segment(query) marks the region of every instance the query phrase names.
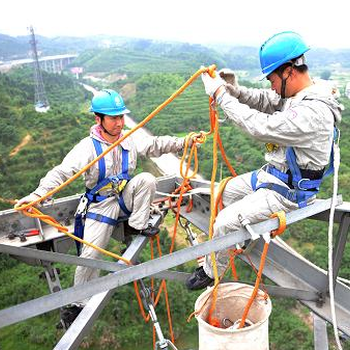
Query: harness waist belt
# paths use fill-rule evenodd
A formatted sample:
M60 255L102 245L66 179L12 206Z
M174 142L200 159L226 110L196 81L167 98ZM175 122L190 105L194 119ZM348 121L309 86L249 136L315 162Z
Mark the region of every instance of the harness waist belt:
M265 170L269 173L275 176L285 183L291 188L294 188L292 181L292 174L289 168L287 172L283 172L271 165L268 165ZM321 180L323 176L324 172L324 169L320 170L319 170L300 169L300 172L303 179L314 180Z

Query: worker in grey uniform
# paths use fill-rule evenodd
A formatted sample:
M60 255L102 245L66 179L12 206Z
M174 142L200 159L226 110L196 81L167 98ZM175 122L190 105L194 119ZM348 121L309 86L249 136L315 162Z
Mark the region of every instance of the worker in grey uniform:
M160 229L148 225L151 204L153 200L156 188L156 179L152 174L144 172L131 177L137 165L137 155L148 157L157 157L165 153L177 152L183 149L185 142L184 138L165 136L156 137L150 136L135 144L131 135L124 140L115 148L97 162L83 174L85 180L86 192L82 197L76 213L75 235L103 249L107 246L113 230L121 219L126 220L126 231L132 234L139 234L149 237L156 235ZM37 189L17 202L17 207L38 199L67 180L92 161L107 148L124 134L124 115L130 112L126 107L122 98L118 93L112 90L107 89L101 91L93 97L90 110L94 112L96 124L91 128L90 136L83 139L67 154L62 163L51 170L41 180ZM77 266L75 274L74 285L82 284L99 276L99 270L87 267ZM62 317L67 319L68 326L73 321L88 300L84 300L71 306ZM79 255L84 258L98 258L100 254L97 250L84 244Z
M211 77L207 74L202 75L206 93L214 98L223 111L226 118L256 139L266 143L267 152L265 156L267 163L261 169L235 177L228 182L223 194L224 209L220 211L215 221L213 237L218 237L240 229L242 218L251 224L267 220L272 213L279 211L289 212L310 204L314 201L324 176L332 172L332 150L336 130L335 126L341 121L341 107L334 98L332 90L328 84L316 83L309 75L304 54L308 51L309 47L300 35L294 32L282 32L271 37L260 47L260 62L263 75L271 84L271 89L258 89L239 86L233 72L224 68L217 77ZM187 287L191 290L201 289L213 283L214 278L211 257L207 256L204 266L196 269L186 282ZM219 276L225 271L228 259L228 251L219 251L215 255Z

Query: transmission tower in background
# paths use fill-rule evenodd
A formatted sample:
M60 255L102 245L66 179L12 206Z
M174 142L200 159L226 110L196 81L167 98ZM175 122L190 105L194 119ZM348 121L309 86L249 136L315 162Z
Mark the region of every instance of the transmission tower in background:
M35 94L35 110L38 112L47 112L50 108L48 100L46 96L45 88L43 82L39 61L38 59L37 44L35 37L34 30L31 25L29 28L31 38L29 42L31 46L32 55L33 61L34 72Z

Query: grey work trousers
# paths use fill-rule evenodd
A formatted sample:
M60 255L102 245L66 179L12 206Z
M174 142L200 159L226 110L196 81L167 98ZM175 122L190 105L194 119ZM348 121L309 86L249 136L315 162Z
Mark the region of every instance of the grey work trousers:
M131 179L123 190L123 198L127 209L131 211L131 215L128 220L130 226L139 230L146 228L148 223L150 212L150 206L154 198L156 187L156 179L151 173L140 173ZM108 244L113 231L115 227L111 225L87 218L85 222L84 236L84 240L104 249ZM115 219L126 214L120 208L116 197L110 197L99 203L92 203L89 208L90 212L100 214ZM82 284L99 276L100 270L82 266L77 266L74 279L74 285ZM83 244L81 257L95 259L100 258L101 253L95 249ZM82 306L86 305L87 300L75 303Z
M239 230L241 226L238 216L240 214L245 218L249 220L252 224L267 220L271 214L282 210L286 213L299 208L297 204L288 200L284 197L275 191L263 188L253 191L251 183L251 177L252 173L246 173L231 179L227 184L223 194L223 201L224 209L219 212L214 224L214 228L213 237L220 237L230 232ZM215 255L216 263L219 276L223 274L228 264L229 256L228 250L216 252ZM283 184L282 182L272 175L261 169L258 172L258 184L268 182ZM212 262L210 255L206 255L204 270L209 277L214 278Z

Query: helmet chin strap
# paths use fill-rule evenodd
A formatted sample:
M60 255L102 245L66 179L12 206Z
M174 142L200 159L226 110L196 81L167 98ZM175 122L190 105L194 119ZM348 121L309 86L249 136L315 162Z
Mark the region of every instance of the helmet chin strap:
M282 82L281 87L281 96L283 99L286 98L285 92L286 90L286 84L288 77L287 78L281 77Z
M281 86L281 96L283 99L286 98L285 92L286 94L286 87L287 79L291 76L293 67L293 65L290 67L292 68L289 73L287 77L285 79L283 76L283 72L279 72L277 73L281 80L282 81Z

